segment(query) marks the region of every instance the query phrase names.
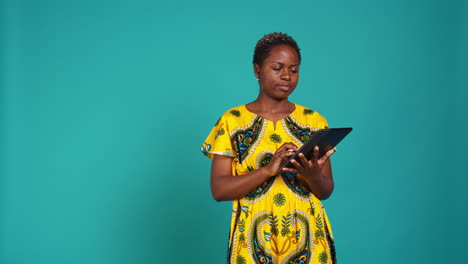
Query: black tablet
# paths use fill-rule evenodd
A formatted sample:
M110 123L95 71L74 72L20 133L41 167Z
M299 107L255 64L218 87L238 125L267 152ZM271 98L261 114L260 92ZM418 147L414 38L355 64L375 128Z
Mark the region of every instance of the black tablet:
M308 160L310 160L313 154L314 147L317 146L319 147L319 159L328 151L333 148L347 135L352 131L352 128L328 128L326 129L321 129L312 134L307 142L289 159L283 163L280 167L280 171L284 168L294 168L294 165L290 161L295 158L300 164L301 162L298 156L299 153L303 153Z

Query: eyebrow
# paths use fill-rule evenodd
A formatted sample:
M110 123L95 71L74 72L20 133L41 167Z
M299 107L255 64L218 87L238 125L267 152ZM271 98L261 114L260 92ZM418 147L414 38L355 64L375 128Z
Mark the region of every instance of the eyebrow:
M283 65L285 64L277 61L273 61L272 63L277 63L281 65ZM291 65L291 67L294 66L299 66L299 64L295 64Z

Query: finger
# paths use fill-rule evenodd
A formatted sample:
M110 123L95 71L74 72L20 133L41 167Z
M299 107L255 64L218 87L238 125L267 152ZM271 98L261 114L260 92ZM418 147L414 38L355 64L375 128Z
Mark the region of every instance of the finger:
M293 153L295 152L284 150L281 151L279 150L273 155L272 160L276 160L276 159L280 160L284 160L285 158L290 156L295 154Z
M306 166L311 167L311 165L312 165L310 161L308 160L307 159L303 153L301 153L298 155L301 161L301 162L304 166L304 167Z
M293 143L289 142L285 143L277 150L290 150L297 151L298 147Z
M320 159L322 163L326 161L330 158L330 156L334 154L335 150L334 148L326 152L326 154Z
M290 157L294 155L295 153L295 152L284 150L286 151L280 151L275 153L271 161L276 160L281 163L282 162L286 160Z
M295 153L289 152L285 153L281 158L282 162L284 162L290 159L294 154Z
M319 147L317 146L314 147L313 158L313 164L317 164L318 163L319 153Z
M293 159L292 158L291 162L296 168L299 172L300 171L304 170L304 168L297 160Z
M298 173L298 171L296 169L292 168L283 168L282 171L285 172L291 172Z
M286 155L287 156L292 155L296 152L292 151L290 151L286 149L280 150L279 148L276 152L275 154L274 152L274 156L277 156L282 157Z
M279 154L279 156L283 157L287 157L292 156L296 153L294 151L284 150L286 151L281 151Z
M283 171L282 169L280 170L281 165L284 164L285 161L289 159L289 157L295 154L294 152L286 151L277 151L273 156L270 162L269 163L270 165L275 167L279 172Z

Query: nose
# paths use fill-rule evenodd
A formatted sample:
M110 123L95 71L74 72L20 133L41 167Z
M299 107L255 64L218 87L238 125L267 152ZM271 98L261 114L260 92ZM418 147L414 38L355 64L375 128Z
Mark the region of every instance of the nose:
M281 80L290 81L291 79L291 78L290 74L288 70L284 71L283 71L281 76Z

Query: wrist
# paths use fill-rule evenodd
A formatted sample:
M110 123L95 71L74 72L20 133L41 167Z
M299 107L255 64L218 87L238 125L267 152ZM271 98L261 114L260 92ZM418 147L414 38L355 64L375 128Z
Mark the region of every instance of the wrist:
M258 169L261 174L264 175L265 175L266 178L269 178L276 175L277 173L278 172L274 171L267 165L267 166L262 167Z

